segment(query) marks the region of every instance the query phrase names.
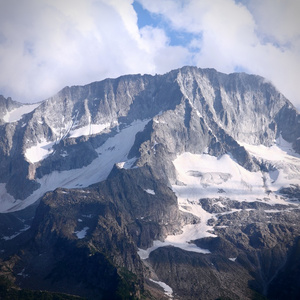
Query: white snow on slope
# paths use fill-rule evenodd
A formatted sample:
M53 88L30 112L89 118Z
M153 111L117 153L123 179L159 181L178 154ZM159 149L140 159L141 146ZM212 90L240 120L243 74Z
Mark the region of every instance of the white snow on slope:
M135 162L136 161L136 157L130 159L129 160L117 163L117 167L121 169L130 169Z
M186 251L207 254L211 252L209 250L198 247L190 241L201 238L210 236L217 237L212 233L208 231L214 230L212 226L207 225L207 221L213 216L204 210L201 206L196 203L195 199L191 200L184 198L179 197L178 200L179 204L179 208L183 211L191 213L200 218L201 222L197 224L193 224L185 225L182 229L182 233L177 235L168 235L164 241L155 240L153 243L153 246L147 249L139 249L138 253L141 259L147 259L152 251L156 250L158 248L168 246L172 246L180 248ZM173 190L176 192L173 186Z
M80 128L75 129L70 131L70 138L74 138L82 136L92 135L93 134L97 134L101 133L105 129L110 127L110 123L106 123L104 124L89 124Z
M144 191L149 194L154 195L155 195L155 191L151 189L145 189Z
M25 158L31 163L35 163L44 159L52 153L53 153L53 145L57 142L53 142L44 140L27 149L24 154ZM67 123L66 128L62 128L60 134L57 136L60 136L59 140L63 138L70 133L70 138L74 138L79 137L85 135L99 134L105 129L110 127L110 122L105 124L90 124L80 128L71 131L72 125L68 124ZM53 130L58 134L58 131ZM63 157L66 154L62 154Z
M265 159L263 160L280 161L285 160L289 161L293 161L293 157L296 158L300 158L300 154L298 154L293 150L292 145L292 144L284 140L281 135L280 135L275 142L271 147L267 147L263 145L251 145L246 143L240 142L238 143L241 145L245 147L248 152L258 158Z
M19 200L15 201L8 197L6 200L2 201L4 205L0 207L0 212L10 212L20 210L37 201L45 192L54 190L59 187L70 188L86 187L92 184L105 180L116 163L127 161L127 156L134 142L136 133L143 130L145 126L150 120L145 120L143 121L135 121L129 126L125 128L113 137L109 138L103 145L96 150L99 156L88 166L78 169L71 169L73 170L59 172L55 171L37 180L37 182L41 184L41 187L35 191L23 201Z
M20 120L24 114L30 113L32 111L38 107L41 103L37 103L33 104L25 104L19 107L14 109L11 111L6 113L6 114L3 118L4 121L8 123L11 122L15 122Z
M52 153L53 153L53 149L52 148L55 143L56 142L49 142L44 140L36 145L33 146L27 149L26 150L24 155L28 162L34 163L40 161L44 159Z
M77 231L73 233L76 234L76 235L78 239L82 239L86 237L87 232L89 228L90 227L84 227L81 231Z
M226 192L225 196L234 199L237 197L242 200L255 200L265 192L263 185L262 177L260 172L251 172L245 169L235 162L230 156L226 154L218 158L207 154L199 154L183 153L173 162L178 174L177 179L183 185L174 185L173 188L179 197L182 197L190 199L195 197L198 199L206 197L207 198L219 198L220 194L220 189L222 189Z
M266 182L265 183L269 190L273 191L277 191L282 187L286 187L293 184L298 185L300 184L300 155L294 152L291 144L286 141L280 136L274 145L270 147L262 146L264 145L251 145L244 143L240 143L250 154L258 159L258 160L272 165L274 170L269 173L265 177Z
M272 165L273 170L270 172L251 172L247 170L234 161L230 156L226 154L218 158L207 154L198 155L189 153L183 153L173 162L178 173L177 180L185 185L175 185L174 188L176 192L180 194L180 190L182 189L187 198L197 194L198 198L220 198L220 190L223 190L222 196L241 201L252 201L268 199L269 204L281 203L282 204L287 203L280 199L276 193L281 187L300 183L300 157L293 156L283 151L276 146L268 148L263 146L245 146L245 148L258 159L265 161Z
M88 105L88 101L87 99L84 101L84 105L86 113L88 120L88 124L82 127L78 128L73 128L73 126L76 126L77 122L78 110L76 116L74 116L74 123L72 124L72 128L70 128L70 136L71 138L75 138L81 136L91 135L94 134L98 134L100 133L107 128L109 128L111 124L110 123L96 124L92 124L92 119L90 111Z
M20 203L21 200L15 200L14 197L7 193L6 186L6 184L4 183L0 183L0 209L1 211L5 211L9 209L12 205L16 205L16 204Z
M300 180L300 157L293 152L291 146L281 140L281 145L270 147L246 145L246 149L253 155L261 159L268 160L277 169L269 173L250 172L235 162L227 153L219 158L205 154L200 155L188 153L184 153L178 156L173 162L177 172L177 176L178 184L171 186L178 197L179 208L183 211L187 211L201 218L201 224L190 225L187 231L186 236L193 239L200 238L213 233L213 227L207 225L207 221L211 218L216 218L216 214L211 214L203 210L198 200L201 198L218 198L223 197L241 201L265 201L269 204L287 204L287 202L276 194L279 188L291 184L299 184ZM278 173L276 179L273 173ZM274 193L269 193L270 189Z
M193 224L185 225L182 229L182 233L177 235L168 235L164 241L155 240L153 243L153 246L147 249L139 249L138 253L141 259L147 259L150 253L156 249L160 247L168 246L172 246L180 248L186 251L201 253L206 254L210 253L209 250L198 247L190 241L201 238L211 236L215 237L216 236L208 231L213 230L212 226L207 225L207 221L213 216L200 207L202 206L196 204L196 202L183 198L178 197L179 204L179 208L183 211L191 213L191 212L197 217L201 218L201 222L197 224ZM186 208L192 208L191 210Z
M163 288L165 293L168 297L173 298L173 292L172 288L165 283L161 281L156 281L152 279L149 280L157 284Z
M208 229L204 220L197 226L195 225L187 225L183 227L183 232L178 235L170 235L163 241L156 240L153 242L153 246L147 249L139 249L138 254L141 259L147 259L151 252L161 247L170 246L180 248L186 251L207 254L211 252L206 249L198 248L195 244L191 242L192 240L204 237L211 236L216 236L207 232Z
M5 241L13 239L19 235L23 232L28 230L30 227L29 225L25 225L25 227L18 232L10 236L4 236L1 238L5 240Z
M244 201L265 201L269 204L289 204L289 202L277 193L281 187L293 184L300 184L300 156L293 151L290 144L280 138L275 146L269 147L243 144L250 154L254 156L259 160L270 163L273 167L273 171L269 172L251 172L247 170L234 161L231 156L226 154L218 158L207 154L198 154L184 153L180 155L173 161L177 174L177 183L172 186L173 190L178 198L179 209L184 212L188 212L200 218L201 222L196 224L187 225L183 227L183 232L179 235L169 235L164 242L160 241L154 241L153 246L147 249L139 249L138 253L142 259L147 259L150 253L159 247L172 246L178 247L188 251L203 253L209 253L209 251L204 249L199 248L190 241L197 239L210 236L214 236L214 227L207 224L209 219L217 218L222 215L234 213L237 209L218 214L213 214L209 213L202 208L199 199L204 198L229 198L233 200ZM221 201L218 205L222 207Z

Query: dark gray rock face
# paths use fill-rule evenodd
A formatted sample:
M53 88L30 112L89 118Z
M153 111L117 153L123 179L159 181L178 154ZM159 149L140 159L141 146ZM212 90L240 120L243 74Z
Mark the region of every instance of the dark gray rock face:
M180 231L184 219L178 209L176 197L170 188L161 183L152 176L150 168L141 168L128 171L115 168L106 181L92 186L86 189L58 189L45 195L38 207L30 229L26 232L27 236L19 237L26 241L20 248L18 261L14 263L15 274L25 274L17 276L17 282L21 287L33 289L44 289L52 291L70 293L94 299L123 299L127 297L130 299L139 298L144 291L144 277L147 273L140 258L137 253L137 247L148 248L153 240L162 239L168 234ZM147 193L148 189L154 190L155 194ZM7 251L14 253L14 249L8 247Z
M242 266L227 259L223 255L205 254L198 254L191 252L184 251L178 248L163 247L151 253L149 258L154 269L161 279L169 285L174 287L175 297L179 299L239 299L251 299L255 294L248 286L248 282L254 279Z
M156 273L162 281L173 287L174 293L178 299L215 299L219 298L240 299L262 299L264 295L268 295L268 299L297 299L298 292L298 269L299 261L298 252L300 228L298 222L300 212L298 208L294 206L288 207L279 205L273 206L264 203L254 202L238 202L227 199L223 201L224 207L213 205L221 200L201 199L200 203L205 210L216 214L214 218L208 222L214 225L214 233L218 236L199 239L193 242L199 247L210 250L211 254L200 254L186 251L173 247L159 248L151 253L149 259Z
M5 124L4 117L8 111L9 112L12 111L12 110L21 106L21 104L15 101L13 101L9 96L7 99L0 95L0 125Z
M286 263L282 269L278 273L270 285L269 290L267 295L269 299L297 299L300 297L299 288L299 237L297 241L291 250Z

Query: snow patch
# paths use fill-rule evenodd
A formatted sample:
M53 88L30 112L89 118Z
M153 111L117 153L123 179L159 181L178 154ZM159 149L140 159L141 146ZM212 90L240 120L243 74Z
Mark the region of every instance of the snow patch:
M137 132L142 131L149 120L138 120L122 130L114 136L107 139L105 143L100 147L96 149L98 156L90 165L77 169L59 172L55 171L38 179L37 182L41 185L39 189L35 190L32 194L23 201L19 200L15 201L13 197L9 196L2 186L2 191L5 195L5 200L0 200L3 204L0 208L0 212L9 212L21 210L32 204L47 192L52 191L59 187L64 188L71 188L86 187L92 184L105 180L116 163L123 162L128 162L127 156L135 140L135 136ZM41 148L37 146L34 146L38 155L38 158L33 155L34 151L29 152L29 159L33 162L38 161L43 157L50 154L51 150L42 152ZM49 149L53 145L45 144L45 147ZM1 192L1 184L0 186L0 194Z
M144 189L144 191L148 193L148 194L155 195L155 191L151 189Z
M251 145L246 143L240 142L238 143L242 146L244 146L247 151L254 156L268 161L276 161L289 160L293 160L294 157L300 158L300 155L295 152L292 147L292 144L286 141L280 136L279 137L276 141L275 144L269 147L262 145Z
M76 235L78 239L82 239L86 237L87 232L89 228L90 227L85 227L80 231L73 232L76 234Z
M133 164L136 162L137 158L135 157L131 159L129 159L129 160L117 163L116 166L121 169L128 169L132 168Z
M24 155L28 162L35 163L44 159L52 153L53 153L53 149L52 148L55 143L56 142L42 141L31 147L27 149L26 150Z
M233 262L235 262L237 258L237 257L233 258L227 258Z
M82 136L86 136L100 133L104 130L110 127L110 123L105 123L103 124L89 124L80 128L74 129L70 131L70 138L76 138Z
M91 214L87 215L82 215L82 217L91 219L93 216L94 215Z
M69 156L67 155L69 154L65 151L61 153L60 156L65 157Z
M166 295L170 297L171 298L173 298L173 292L172 288L165 283L160 281L156 281L152 279L149 280L157 284L163 288Z
M19 121L22 117L22 116L31 112L38 107L41 103L38 103L34 104L25 104L6 113L6 114L3 118L4 122L8 123L13 122Z
M189 237L193 236L193 230L190 230L192 225L186 225L184 229L185 229L183 234L177 235L170 235L164 240L166 241L161 241L157 240L153 241L153 246L147 249L138 249L138 254L142 260L149 258L150 253L155 250L161 247L171 246L183 249L183 250L193 252L205 254L207 254L211 253L209 250L200 248L191 242L190 241Z
M21 276L24 278L28 277L29 275L25 273L25 268L23 268L23 270L16 275Z

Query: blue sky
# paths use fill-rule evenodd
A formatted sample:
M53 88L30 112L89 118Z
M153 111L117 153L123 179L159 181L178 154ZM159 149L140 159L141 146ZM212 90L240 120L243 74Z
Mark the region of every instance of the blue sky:
M196 37L200 37L202 34L196 34L183 30L176 30L170 26L170 23L160 14L156 14L152 13L146 9L144 9L142 5L138 1L134 1L132 5L137 14L137 23L139 30L146 26L161 28L166 34L169 39L170 46L186 46Z
M132 5L137 14L137 24L139 28L141 28L145 26L154 26L152 27L158 26L158 23L162 20L160 19L162 18L157 15L151 14L148 10L144 9L142 5L139 2L135 1L134 1Z
M135 73L161 74L184 65L192 65L204 68L213 68L225 73L237 72L241 71L261 75L271 82L300 109L300 97L298 91L298 79L300 75L300 1L296 0L163 0L63 0L25 0L0 0L0 93L21 102L36 102L50 97L67 85L85 84L106 78Z

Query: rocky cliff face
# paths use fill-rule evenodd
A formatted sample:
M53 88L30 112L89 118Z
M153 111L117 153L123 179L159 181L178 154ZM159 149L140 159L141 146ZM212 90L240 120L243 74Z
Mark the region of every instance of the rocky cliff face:
M121 77L117 79L109 79L84 86L67 87L53 97L41 103L30 112L22 115L28 108L10 100L0 101L7 107L18 107L20 118L12 122L6 122L0 127L1 139L0 143L1 163L0 182L5 183L7 192L17 200L24 200L40 187L43 177L55 172L76 169L90 165L98 156L97 149L121 130L131 125L137 120L151 120L143 137L135 141L135 146L129 154L140 158L135 164L139 166L149 163L167 180L174 177L172 173L172 164L168 163L164 169L157 167L161 164L161 160L170 161L177 155L185 151L201 154L206 148L210 154L219 155L230 152L237 161L251 170L258 169L249 156L237 142L246 142L250 144L270 146L274 144L274 140L281 134L283 139L293 144L293 148L299 152L299 115L289 102L269 83L262 78L254 75L238 74L225 75L212 69L203 70L190 67L186 67L161 76L138 75ZM9 108L1 123L9 119ZM12 200L7 202L6 208L13 208ZM38 195L27 200L32 203ZM49 186L47 190L54 189Z
M175 194L166 186L154 177L149 168L139 168L126 171L116 167L105 182L99 183L85 189L58 189L53 192L46 193L37 209L30 229L26 233L26 237L20 235L19 239L24 239L18 253L19 257L13 265L18 275L16 281L22 288L39 289L44 289L52 291L76 294L91 299L125 299L141 298L141 294L145 294L145 275L149 273L143 264L138 254L138 247L146 248L152 245L152 241L158 239L163 240L169 233L174 234L179 232L190 216L179 211ZM15 249L9 249L9 245L6 251L14 253Z
M5 108L0 116L0 184L2 236L0 243L3 259L1 272L7 274L21 287L69 293L90 298L129 299L144 297L158 299L171 296L177 299L215 299L225 297L232 299L252 299L267 296L275 300L278 294L283 299L287 289L296 287L297 280L288 280L289 271L296 276L298 271L292 266L297 260L299 230L300 134L300 116L291 103L266 80L258 76L243 74L223 74L211 69L185 67L163 75L131 75L80 86L66 87L56 95L38 104L23 105L1 97L0 104ZM296 297L297 292L290 292L290 297ZM284 292L278 293L279 285Z

